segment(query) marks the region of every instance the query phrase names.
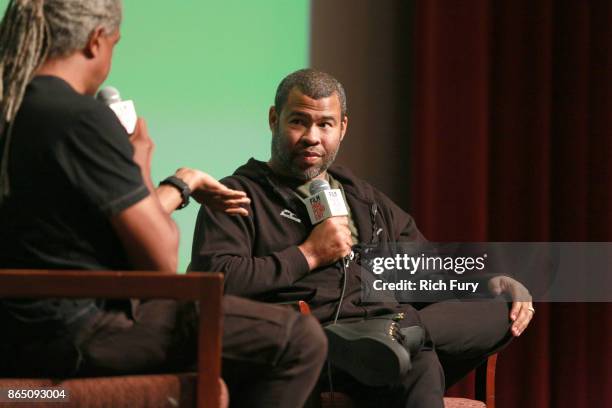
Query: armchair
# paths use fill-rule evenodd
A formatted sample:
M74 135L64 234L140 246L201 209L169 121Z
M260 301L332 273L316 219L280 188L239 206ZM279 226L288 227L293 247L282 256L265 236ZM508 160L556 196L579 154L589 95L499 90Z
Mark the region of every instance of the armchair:
M70 400L65 407L174 407L179 406L220 407L222 398L227 400L227 395L222 395L224 386L220 379L220 365L222 326L222 275L215 273L191 273L187 275L179 275L148 272L111 272L36 270L0 270L0 297L20 297L25 298L54 297L79 298L164 298L199 301L200 305L197 373L174 374L62 379L0 379L0 388L26 388L60 386L70 390ZM50 402L48 406L58 406Z

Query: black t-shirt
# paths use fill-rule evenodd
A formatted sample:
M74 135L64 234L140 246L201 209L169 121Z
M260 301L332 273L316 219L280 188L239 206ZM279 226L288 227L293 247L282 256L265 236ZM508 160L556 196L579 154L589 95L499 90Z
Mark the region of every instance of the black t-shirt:
M133 160L133 150L126 132L110 109L90 96L81 95L71 88L69 84L56 77L43 76L34 78L28 86L21 106L14 121L13 133L9 153L9 176L11 193L0 208L0 268L82 269L93 270L122 270L131 269L124 250L110 223L110 217L133 205L147 196L148 192L138 167ZM4 302L4 308L23 319L71 321L93 306L93 301L30 301L13 303Z

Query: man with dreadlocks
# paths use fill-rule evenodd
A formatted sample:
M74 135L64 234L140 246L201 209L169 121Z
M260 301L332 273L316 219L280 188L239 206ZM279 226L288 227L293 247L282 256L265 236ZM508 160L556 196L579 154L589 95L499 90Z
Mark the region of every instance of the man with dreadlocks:
M0 267L95 270L152 270L177 272L178 231L169 214L186 203L189 192L198 201L232 215L247 215L243 206L249 202L244 193L229 189L201 171L183 168L155 190L150 175L152 144L142 119L130 137L110 109L92 97L109 73L114 45L120 40L121 0L10 0L0 27L0 208ZM171 353L191 339L176 340L187 326L176 323L193 317L193 307L180 307L174 302L161 300L110 305L91 300L44 299L39 301L13 299L0 301L0 324L4 327L0 343L0 375L54 375L131 373L162 369L176 363L175 358L195 362L195 348L186 356ZM224 300L224 374L231 389L239 391L232 398L236 405L293 407L302 405L316 380L326 355L326 340L316 320L282 308L228 296ZM241 382L233 375L248 368L249 378Z

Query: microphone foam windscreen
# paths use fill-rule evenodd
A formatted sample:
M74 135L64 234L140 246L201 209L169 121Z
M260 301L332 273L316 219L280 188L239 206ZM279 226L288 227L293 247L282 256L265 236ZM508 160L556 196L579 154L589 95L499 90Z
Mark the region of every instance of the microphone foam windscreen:
M118 102L121 102L120 92L115 88L111 86L107 86L100 90L95 98L107 105Z
M322 191L328 190L332 189L331 188L329 184L326 180L316 179L315 178L310 185L309 190L310 194L313 195L317 194Z

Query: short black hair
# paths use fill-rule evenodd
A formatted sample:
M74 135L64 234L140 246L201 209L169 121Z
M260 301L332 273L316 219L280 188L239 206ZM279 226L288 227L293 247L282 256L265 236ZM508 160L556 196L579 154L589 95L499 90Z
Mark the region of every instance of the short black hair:
M328 97L336 93L338 96L341 106L341 117L344 118L347 114L347 107L345 90L341 83L331 75L325 72L310 68L297 70L286 76L280 83L277 89L275 97L275 111L279 114L286 103L290 92L293 88L297 87L300 92L309 97L315 99L319 99Z

